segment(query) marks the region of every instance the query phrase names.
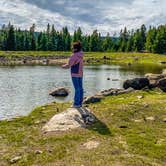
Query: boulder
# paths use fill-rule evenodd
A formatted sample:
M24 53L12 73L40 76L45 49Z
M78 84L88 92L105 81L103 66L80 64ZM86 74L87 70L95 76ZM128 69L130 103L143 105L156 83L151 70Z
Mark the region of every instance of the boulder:
M144 76L149 79L150 85L149 87L152 88L158 87L159 85L159 80L164 79L162 78L166 78L166 73L159 74L155 74L149 73Z
M123 94L132 92L133 91L135 90L133 88L123 89L116 89L110 88L112 89L105 90L100 92L101 95L104 96L110 96Z
M103 59L106 60L110 60L110 58L106 56L103 56Z
M86 108L69 108L63 112L59 113L55 115L46 123L42 129L42 130L44 133L53 132L64 132L73 129L81 128L85 128L87 125L91 125L91 124L95 123L96 119L94 115Z
M126 89L130 88L130 87L136 90L140 90L144 88L145 87L149 87L150 83L149 84L149 79L147 78L133 78L135 79L126 80L123 84L123 88Z
M54 96L62 96L63 97L68 96L69 92L68 89L67 89L63 87L58 87L60 88L57 88L51 92L50 91L49 95Z
M154 88L158 86L158 80L149 80L150 85L149 86L150 88Z
M121 89L115 89L111 88L111 89L101 91L101 93L100 91L101 95L106 96L110 96L118 94L116 93Z
M104 96L100 95L93 95L95 96L86 97L83 102L84 104L88 104L93 103L100 102L101 100Z
M158 87L165 92L166 92L166 78L162 78L164 79L160 79L158 82Z
M162 78L166 77L166 74L162 73L164 74L156 74L149 73L145 74L145 77L149 79L150 80L158 80Z

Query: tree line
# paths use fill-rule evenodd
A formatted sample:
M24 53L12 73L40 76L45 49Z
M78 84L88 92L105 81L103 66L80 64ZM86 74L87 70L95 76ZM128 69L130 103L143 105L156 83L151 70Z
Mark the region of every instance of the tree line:
M123 30L121 30L118 37L114 36L110 36L109 32L104 38L97 30L94 30L92 34L88 35L84 35L80 27L76 30L75 30L73 35L70 34L68 28L64 27L59 31L55 29L54 25L48 24L46 30L39 32L34 31L36 27L34 23L28 30L21 30L20 28L16 28L9 23L8 25L3 25L0 31L0 50L6 50L25 51L31 50L38 51L71 51L71 43L75 41L81 41L83 46L83 50L88 52L91 51L96 52L96 51L129 52L143 52L162 53L166 53L166 25L162 25L157 27L151 27L147 30L144 24L139 28L135 30L127 30L126 26Z

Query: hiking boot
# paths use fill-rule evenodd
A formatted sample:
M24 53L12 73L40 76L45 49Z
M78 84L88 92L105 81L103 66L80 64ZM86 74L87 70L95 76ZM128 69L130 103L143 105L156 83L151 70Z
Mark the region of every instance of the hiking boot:
M83 106L79 105L71 105L71 108L81 108Z

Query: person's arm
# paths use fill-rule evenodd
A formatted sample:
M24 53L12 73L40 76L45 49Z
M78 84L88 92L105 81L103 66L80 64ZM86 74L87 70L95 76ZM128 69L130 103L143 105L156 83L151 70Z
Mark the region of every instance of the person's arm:
M68 62L69 68L73 66L73 64L74 66L76 62L76 58L73 54L73 56L71 56Z
M67 68L65 69L69 68L75 64L76 60L77 59L73 56L71 56L68 62L69 63L67 63L63 65L62 64L62 68Z
M68 63L63 65L62 64L62 68L68 69L69 68L69 64Z

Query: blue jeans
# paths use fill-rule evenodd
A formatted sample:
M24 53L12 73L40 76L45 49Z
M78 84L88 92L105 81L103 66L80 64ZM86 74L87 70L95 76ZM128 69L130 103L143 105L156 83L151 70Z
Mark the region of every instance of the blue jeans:
M83 78L81 77L72 77L72 80L75 91L74 100L74 106L82 106L83 98Z

